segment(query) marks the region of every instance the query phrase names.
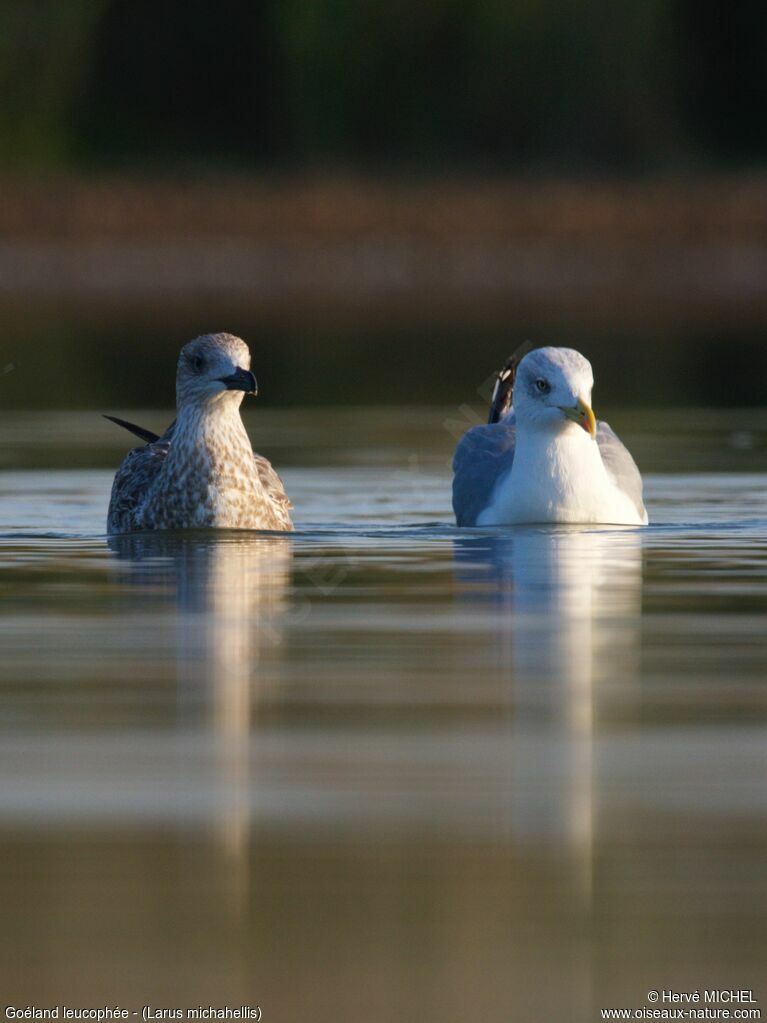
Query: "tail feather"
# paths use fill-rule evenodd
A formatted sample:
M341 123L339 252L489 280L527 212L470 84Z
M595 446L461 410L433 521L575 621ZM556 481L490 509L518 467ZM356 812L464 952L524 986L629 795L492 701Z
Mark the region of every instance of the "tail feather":
M498 422L506 416L512 407L512 397L517 368L522 359L535 346L527 340L507 359L500 371L498 371L490 407L488 419L488 424L491 425Z
M121 427L132 433L141 439L148 443L153 443L159 440L159 436L151 431L114 416L104 414L103 417Z

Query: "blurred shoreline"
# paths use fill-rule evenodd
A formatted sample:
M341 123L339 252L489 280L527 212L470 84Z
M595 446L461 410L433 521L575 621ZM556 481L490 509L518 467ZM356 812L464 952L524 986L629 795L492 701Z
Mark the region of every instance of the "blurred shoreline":
M35 300L145 303L226 301L265 309L353 311L375 309L454 316L481 306L487 312L521 304L579 306L590 311L619 309L656 317L684 306L696 316L763 315L767 302L767 176L632 183L471 180L374 183L365 179L290 180L274 183L236 177L177 182L131 178L63 178L33 181L3 180L0 210L0 300L7 305Z

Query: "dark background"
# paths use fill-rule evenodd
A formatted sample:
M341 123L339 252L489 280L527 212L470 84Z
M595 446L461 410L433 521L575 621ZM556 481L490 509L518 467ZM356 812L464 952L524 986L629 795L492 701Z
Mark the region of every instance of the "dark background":
M223 0L0 0L0 370L0 401L5 408L170 405L177 350L190 336L220 328L240 333L252 346L265 404L456 403L467 399L503 358L523 340L577 346L594 361L599 391L613 404L763 405L767 399L767 131L767 5L751 0L397 0Z
M41 0L4 0L0 6L0 76L3 112L0 122L0 159L6 167L126 167L199 170L220 167L279 172L343 166L373 172L457 172L579 174L746 167L765 157L767 7L756 0L486 0L357 0L223 0Z

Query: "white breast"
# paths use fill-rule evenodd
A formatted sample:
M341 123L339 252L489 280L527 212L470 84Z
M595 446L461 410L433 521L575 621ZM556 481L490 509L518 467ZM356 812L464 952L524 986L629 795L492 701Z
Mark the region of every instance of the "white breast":
M516 451L512 468L500 478L492 494L487 508L478 516L477 525L493 525L535 523L592 523L638 525L645 524L630 498L613 483L606 470L597 443L578 427L553 434L546 431L520 430L518 426Z

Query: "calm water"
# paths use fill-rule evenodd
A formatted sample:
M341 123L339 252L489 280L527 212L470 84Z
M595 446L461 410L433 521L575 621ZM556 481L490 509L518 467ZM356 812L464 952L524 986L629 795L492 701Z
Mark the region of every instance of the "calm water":
M461 531L450 524L448 459L464 412L418 409L269 414L247 420L259 447L279 465L295 503L297 532L288 537L242 533L137 536L109 542L102 533L111 475L127 443L92 413L0 416L0 729L0 897L4 946L0 969L4 1004L261 1005L266 1020L593 1020L601 1007L643 1007L649 988L759 987L764 978L767 817L767 415L755 412L612 415L646 470L651 529L531 528ZM164 416L149 412L142 420L160 427Z

